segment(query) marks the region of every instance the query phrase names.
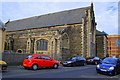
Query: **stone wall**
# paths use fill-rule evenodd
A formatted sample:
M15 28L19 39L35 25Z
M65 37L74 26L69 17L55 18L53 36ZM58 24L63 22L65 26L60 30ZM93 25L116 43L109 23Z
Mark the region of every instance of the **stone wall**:
M104 54L104 36L96 36L96 56L100 57L101 58L105 57Z
M23 54L24 53L44 53L51 56L52 57L56 59L58 59L58 55L60 59L66 59L71 56L82 55L82 48L81 43L82 41L81 36L82 38L81 34L82 30L81 28L81 24L73 24L71 25L66 25L53 27L49 28L35 29L19 31L11 32L6 32L8 33L7 36L7 41L5 42L9 42L9 47L10 51L12 48L16 53L16 51L21 50ZM36 41L40 39L44 39L48 40L49 44L48 45L48 51L37 51L36 48ZM12 40L14 44L11 44L11 42ZM56 43L55 39L56 41L57 39L57 45ZM29 46L28 44L29 41Z
M22 65L24 58L25 58L29 55L31 54L2 54L2 60L3 60L9 65L7 66L12 65L19 65L17 66Z
M54 58L55 59L62 58L60 57L62 52L61 50L62 48L61 49L62 45L61 47L62 40L61 38L62 32L67 26L62 25L64 26L59 26L47 28L33 29L29 30L15 31L11 32L7 32L6 47L7 50L13 50L14 52L18 52L18 50L21 50L23 54L24 53L43 53L48 55ZM36 49L36 41L41 39L44 39L48 41L48 50L46 51L41 51ZM66 38L63 40L66 41ZM68 46L69 46L69 44L65 45Z
M82 40L81 33L82 32L81 25L79 24L77 25L72 25L69 29L67 33L68 33L69 39L69 43L70 47L69 48L70 52L70 56L72 56L81 55L82 53L82 48L81 44Z

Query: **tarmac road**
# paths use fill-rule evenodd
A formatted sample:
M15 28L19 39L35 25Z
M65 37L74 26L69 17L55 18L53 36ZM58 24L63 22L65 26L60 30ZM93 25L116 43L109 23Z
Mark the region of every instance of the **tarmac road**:
M78 78L78 79L80 78L91 79L93 80L93 78L97 80L99 79L101 80L105 79L106 80L118 80L120 77L120 75L113 76L109 76L101 74L98 74L95 69L96 69L96 65L86 65L86 66L70 67L65 67L59 66L59 68L57 69L42 69L34 71L32 70L25 70L23 67L19 66L9 66L7 71L3 72L2 74L2 78L19 78L17 79L21 78L24 79L24 78L28 79L26 78L36 78L34 79L39 78L61 78L65 79L66 78L71 78L69 79L74 78Z

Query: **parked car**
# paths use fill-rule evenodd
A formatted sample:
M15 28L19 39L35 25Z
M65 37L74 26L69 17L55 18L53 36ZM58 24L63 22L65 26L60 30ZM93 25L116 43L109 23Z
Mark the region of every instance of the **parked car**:
M1 60L0 61L0 71L8 70L7 69L7 63L5 61Z
M34 55L30 55L25 58L23 62L23 66L25 69L29 69L27 68L31 69L36 70L40 68L44 68L51 67L57 69L59 65L59 61L53 59L49 56L42 54L32 54Z
M97 73L103 73L108 74L112 76L113 74L113 76L119 73L120 73L120 59L116 58L115 58L108 57L104 59L101 63L97 65L96 69Z
M95 64L96 65L100 63L101 59L98 57L89 57L91 58L87 58L86 61L87 64Z
M62 65L65 66L78 66L82 65L85 66L86 64L86 59L84 57L78 56L77 57L73 57L66 60L62 62Z

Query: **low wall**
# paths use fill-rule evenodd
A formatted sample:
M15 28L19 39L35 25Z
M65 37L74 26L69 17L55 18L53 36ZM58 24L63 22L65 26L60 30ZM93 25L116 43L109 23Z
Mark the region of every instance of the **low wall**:
M2 60L3 60L9 65L22 65L24 58L25 58L29 55L31 54L2 54Z

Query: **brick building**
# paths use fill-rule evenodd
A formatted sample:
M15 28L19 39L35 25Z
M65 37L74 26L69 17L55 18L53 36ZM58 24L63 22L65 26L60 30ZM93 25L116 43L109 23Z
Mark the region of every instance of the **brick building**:
M109 35L108 38L108 52L110 56L115 56L120 57L120 35Z
M65 59L72 56L81 55L85 57L94 56L95 54L95 44L96 26L94 12L93 8L93 4L91 4L91 6L75 9L69 10L53 13L28 18L12 21L8 21L5 25L7 28L7 37L5 45L5 49L10 50L21 53L41 53L49 55L56 59Z

